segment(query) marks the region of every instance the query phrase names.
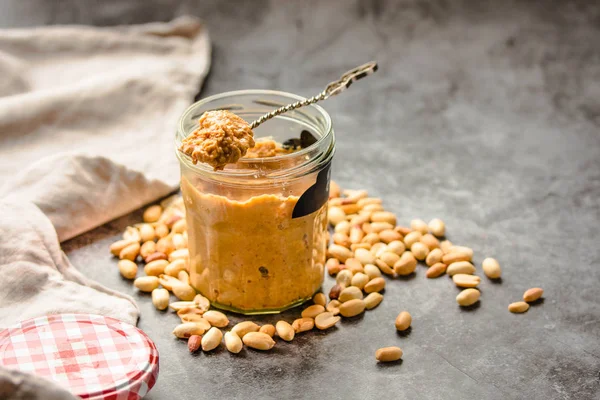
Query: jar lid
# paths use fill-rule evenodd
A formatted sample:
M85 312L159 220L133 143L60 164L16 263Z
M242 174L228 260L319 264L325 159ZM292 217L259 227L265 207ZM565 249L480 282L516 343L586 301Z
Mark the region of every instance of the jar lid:
M137 328L113 318L87 314L59 314L25 320L0 332L0 365L39 375L54 381L84 399L138 399L144 396L154 385L158 376L159 358L156 346L144 332Z

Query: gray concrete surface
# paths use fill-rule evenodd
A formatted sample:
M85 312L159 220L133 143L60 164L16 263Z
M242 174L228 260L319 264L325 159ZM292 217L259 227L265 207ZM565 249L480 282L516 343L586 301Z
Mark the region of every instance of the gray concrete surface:
M161 355L160 378L147 399L292 398L363 399L600 399L600 199L600 4L592 1L354 1L250 2L129 0L89 1L4 0L0 4L0 27L62 23L87 23L99 25L164 20L188 12L205 18L214 42L213 69L201 96L234 89L255 88L279 89L310 96L347 68L375 58L381 71L324 105L333 117L339 145L332 175L342 186L369 189L406 223L413 217L445 219L451 241L475 248L477 264L487 255L499 259L505 274L499 285L483 279L481 305L469 311L459 309L454 300L457 290L449 279L426 280L422 266L414 279L389 282L384 302L376 309L327 333L313 332L299 336L293 343L279 343L270 355L247 350L234 357L225 351L189 356L185 343L175 340L169 332L178 318L154 310L147 296L138 295L120 276L106 248L126 225L141 218L138 211L63 244L72 262L91 278L136 297L143 312L139 324L157 344ZM545 300L522 315L509 314L506 307L532 285L545 288ZM373 354L378 347L395 345L404 349L404 362L392 365L377 365ZM400 310L410 310L414 322L410 334L397 335L392 322ZM298 311L284 314L291 320Z

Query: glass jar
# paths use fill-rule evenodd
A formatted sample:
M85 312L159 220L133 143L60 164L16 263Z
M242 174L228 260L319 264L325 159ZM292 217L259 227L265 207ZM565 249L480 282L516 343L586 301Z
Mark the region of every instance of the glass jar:
M327 204L330 176L330 167L335 148L335 140L330 117L321 106L311 105L282 115L266 122L254 130L255 139L271 138L280 143L300 137L312 139L313 143L293 153L263 158L244 158L220 171L214 171L210 166L199 163L194 165L189 157L177 150L181 168L181 188L186 209L188 236L190 277L192 285L216 307L246 314L275 313L298 305L311 298L323 282L327 240ZM180 147L182 140L198 128L198 119L205 111L219 109L229 110L249 122L278 107L304 98L289 93L260 90L247 90L225 93L204 99L190 106L179 120L176 138L176 150Z

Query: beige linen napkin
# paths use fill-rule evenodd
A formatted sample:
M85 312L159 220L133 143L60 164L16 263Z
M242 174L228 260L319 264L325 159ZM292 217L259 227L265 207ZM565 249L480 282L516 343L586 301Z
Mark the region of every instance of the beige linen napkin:
M23 319L49 314L75 312L101 314L135 324L140 313L132 298L109 289L82 276L70 263L58 244L176 190L179 179L179 168L174 152L174 136L178 117L193 100L210 66L210 43L205 27L195 18L183 17L170 22L108 28L63 26L16 30L0 30L0 238L0 330ZM0 368L0 397L11 399L36 399L36 387L47 387L49 383L26 374L17 374Z

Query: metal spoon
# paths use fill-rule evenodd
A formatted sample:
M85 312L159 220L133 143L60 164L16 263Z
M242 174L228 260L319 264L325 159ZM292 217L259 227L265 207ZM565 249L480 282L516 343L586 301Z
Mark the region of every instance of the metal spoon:
M370 62L353 69L345 73L339 80L329 83L323 92L308 99L283 106L262 116L250 124L251 129L254 129L266 121L274 117L295 109L312 104L338 94L345 90L354 82L377 71L378 67L376 62Z

